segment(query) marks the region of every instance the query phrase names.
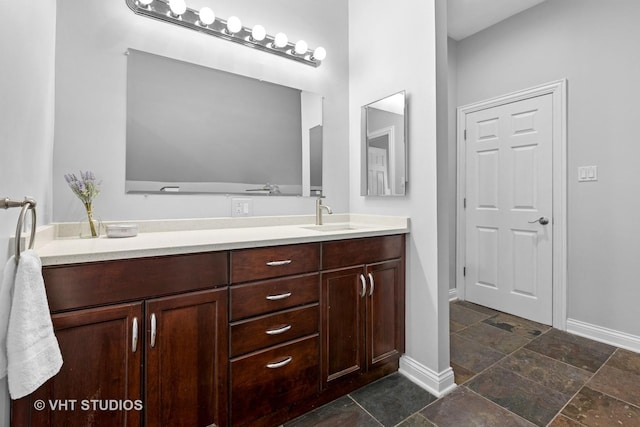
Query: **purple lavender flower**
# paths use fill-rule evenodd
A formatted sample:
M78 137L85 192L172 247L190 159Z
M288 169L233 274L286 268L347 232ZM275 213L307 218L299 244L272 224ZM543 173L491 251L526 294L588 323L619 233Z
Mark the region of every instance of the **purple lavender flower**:
M74 193L85 205L89 204L90 205L95 197L99 195L101 182L96 182L96 176L90 171L84 172L80 171L81 180L74 174L66 174L64 177L69 186Z

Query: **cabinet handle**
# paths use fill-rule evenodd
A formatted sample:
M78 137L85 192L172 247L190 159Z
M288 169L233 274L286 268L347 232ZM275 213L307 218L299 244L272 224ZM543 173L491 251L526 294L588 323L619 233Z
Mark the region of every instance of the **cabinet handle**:
M372 273L368 273L369 280L371 284L369 295L369 296L373 296L372 295L374 291L375 284L374 279Z
M365 296L366 292L366 280L363 274L360 274L360 279L362 287L361 293L360 296L363 297Z
M280 300L285 299L291 296L292 295L293 294L290 292L285 293L276 295L270 295L266 296L266 299L272 301Z
M287 357L281 361L267 364L266 367L270 369L276 369L284 366L288 364L292 361L292 357L290 356Z
M150 319L151 324L150 345L151 348L154 348L156 343L157 322L155 313L152 313Z
M289 259L288 260L272 261L266 263L267 266L280 266L289 264L293 261Z
M137 317L133 317L132 334L132 341L131 343L132 353L134 353L137 351L138 337L138 321Z
M276 335L281 334L290 330L292 326L291 325L287 325L282 327L274 329L269 329L265 331L266 334L271 335Z

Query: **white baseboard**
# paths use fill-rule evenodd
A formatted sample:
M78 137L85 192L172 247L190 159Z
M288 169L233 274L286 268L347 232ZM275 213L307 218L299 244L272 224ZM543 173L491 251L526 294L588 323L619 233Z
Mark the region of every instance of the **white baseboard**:
M453 371L450 367L441 373L437 373L413 359L403 354L400 360L399 372L413 382L433 395L439 398L452 391L456 388Z
M458 299L457 289L455 288L449 290L449 302L454 301Z
M597 341L612 345L636 352L640 352L640 336L637 336L595 325L590 324L573 319L567 319L567 332Z

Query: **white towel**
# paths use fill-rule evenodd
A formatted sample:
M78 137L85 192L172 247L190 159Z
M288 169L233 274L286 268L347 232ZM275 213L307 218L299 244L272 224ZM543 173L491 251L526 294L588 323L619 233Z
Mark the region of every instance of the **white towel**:
M54 333L42 275L42 268L41 261L36 252L32 250L26 250L21 254L15 277L12 303L10 313L7 340L8 380L10 394L12 399L18 399L31 393L59 371L62 365L62 359L57 340Z
M0 284L0 427L10 427L10 401L7 378L7 349L6 342L13 290L15 280L16 264L13 255L8 261L5 267L2 281Z
M3 280L0 286L0 379L4 378L7 374L7 336L13 289L15 281L16 265L13 255L8 261L4 270Z

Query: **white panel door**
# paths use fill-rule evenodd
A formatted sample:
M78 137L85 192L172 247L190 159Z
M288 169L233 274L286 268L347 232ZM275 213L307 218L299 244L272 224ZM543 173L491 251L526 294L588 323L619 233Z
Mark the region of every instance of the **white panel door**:
M385 195L390 193L388 174L388 151L384 149L376 147L368 147L368 195Z
M549 325L552 323L552 226L553 175L552 171L552 96L548 94L466 114L466 261L465 296L468 301Z

